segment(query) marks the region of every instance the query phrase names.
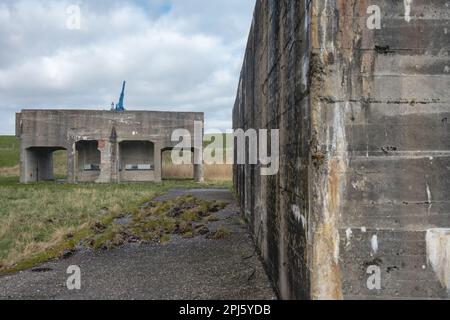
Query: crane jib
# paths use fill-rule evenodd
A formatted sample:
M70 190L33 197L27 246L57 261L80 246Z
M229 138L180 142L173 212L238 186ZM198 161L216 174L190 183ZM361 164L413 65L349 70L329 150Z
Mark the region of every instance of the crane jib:
M124 102L125 93L126 81L123 82L122 91L120 97L119 102L116 106L114 111L125 111Z

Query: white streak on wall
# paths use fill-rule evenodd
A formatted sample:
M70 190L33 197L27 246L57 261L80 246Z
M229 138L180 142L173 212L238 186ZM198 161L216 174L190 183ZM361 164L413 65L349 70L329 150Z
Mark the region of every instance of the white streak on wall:
M376 235L374 235L371 240L372 252L373 254L377 254L379 249L378 240L378 236Z
M309 79L309 67L310 65L309 56L306 56L302 58L302 63L301 78L301 82L304 87L307 88Z
M427 231L426 239L427 249L427 256L428 262L431 266L436 274L443 287L450 291L450 229L431 229Z
M352 229L350 228L349 227L346 231L347 245L348 246L350 246L351 242L351 239L353 235Z
M305 216L300 213L300 209L297 205L293 205L292 208L293 213L297 221L302 223L303 228L306 229L306 220Z
M432 205L432 195L430 187L428 183L426 184L427 200L429 205L429 209L431 209Z
M405 12L405 21L409 23L411 20L411 8L413 0L404 0Z

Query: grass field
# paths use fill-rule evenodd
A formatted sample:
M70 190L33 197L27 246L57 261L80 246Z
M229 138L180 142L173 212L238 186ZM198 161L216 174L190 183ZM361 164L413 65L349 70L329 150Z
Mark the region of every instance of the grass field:
M0 136L0 176L17 176L19 171L19 142L17 138L13 136Z
M111 223L113 218L134 210L142 204L171 189L176 188L220 187L231 188L231 183L228 176L232 171L215 172L213 167L205 169L211 180L223 180L198 184L188 180L167 180L160 184L156 183L112 185L81 184L77 185L62 184L51 182L22 185L18 183L19 165L19 146L16 137L0 137L0 274L25 269L50 259L58 257L66 250L74 247L81 240L88 236L92 226L98 223ZM56 153L55 158L55 173L60 176L65 175L66 167L65 153ZM193 168L188 166L175 174L182 177ZM169 164L165 168L171 170L177 170Z

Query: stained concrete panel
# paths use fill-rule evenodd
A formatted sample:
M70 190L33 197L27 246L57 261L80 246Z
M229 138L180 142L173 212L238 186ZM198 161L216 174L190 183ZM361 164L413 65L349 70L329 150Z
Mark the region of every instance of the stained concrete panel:
M450 227L449 170L450 140L449 49L450 10L445 0L413 0L409 8L404 1L377 0L369 1L269 1L257 1L241 75L233 115L234 129L280 129L280 171L276 176L259 177L259 166L235 165L234 183L243 213L248 217L268 270L275 283L281 298L321 299L448 298L447 289L442 286L442 272L435 272L427 259L427 235L430 230ZM381 30L369 30L366 26L368 5L378 5L381 9L382 26ZM374 265L380 268L382 287L378 290L369 290L367 268Z

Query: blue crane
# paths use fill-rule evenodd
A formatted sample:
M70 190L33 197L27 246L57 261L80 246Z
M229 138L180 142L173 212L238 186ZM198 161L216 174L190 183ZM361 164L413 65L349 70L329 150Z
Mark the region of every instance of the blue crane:
M112 111L121 112L125 111L124 103L125 91L126 81L123 82L122 90L119 101L114 107L114 102L112 105Z

